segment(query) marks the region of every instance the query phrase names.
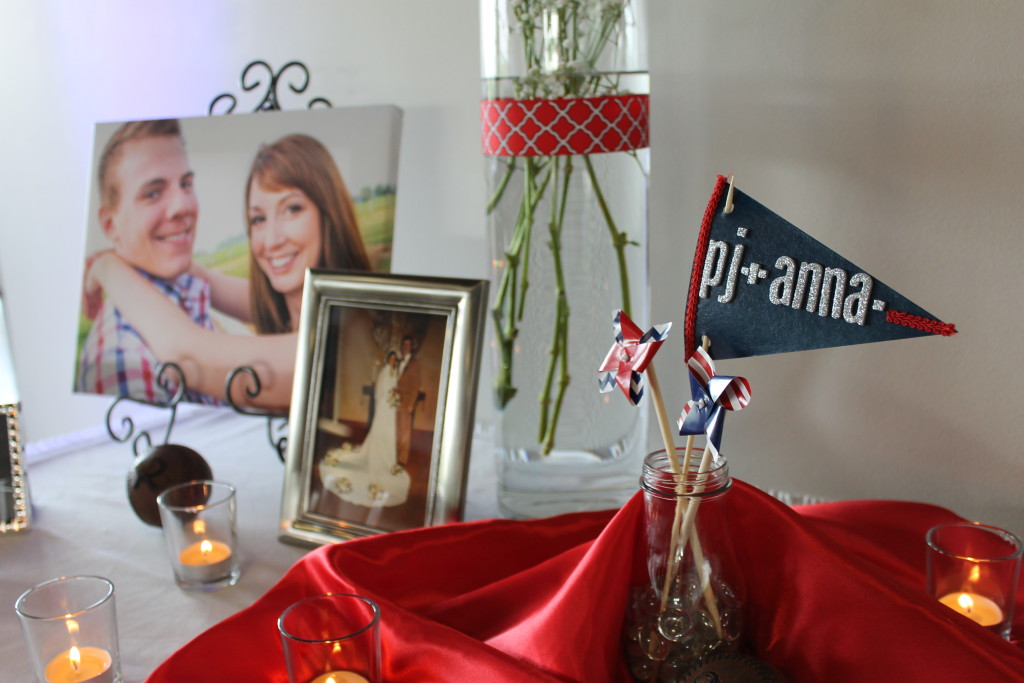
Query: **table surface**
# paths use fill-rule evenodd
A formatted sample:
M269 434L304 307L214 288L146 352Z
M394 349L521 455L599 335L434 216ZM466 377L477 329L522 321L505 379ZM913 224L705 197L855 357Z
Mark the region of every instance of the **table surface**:
M113 442L106 434L74 435L59 444L28 451L28 479L34 514L29 532L0 536L0 680L30 682L33 678L13 604L32 585L61 575L92 574L108 577L114 584L120 639L121 667L125 683L140 683L168 656L209 627L245 607L267 591L308 549L278 541L279 511L284 468L267 438L266 419L241 416L225 410L198 409L179 415L170 441L192 447L208 459L216 479L234 484L238 491L238 532L243 574L237 585L210 593L186 592L175 585L161 528L144 525L135 515L127 500L125 478L133 459L130 444ZM472 458L467 488L465 520L498 517L494 487L493 459L483 453ZM487 447L477 439L473 452Z

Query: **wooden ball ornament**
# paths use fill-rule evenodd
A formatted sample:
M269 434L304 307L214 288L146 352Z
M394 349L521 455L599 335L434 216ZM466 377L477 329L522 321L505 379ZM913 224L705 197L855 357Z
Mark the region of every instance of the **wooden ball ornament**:
M163 444L136 458L127 477L127 488L128 498L132 508L139 518L148 525L162 526L156 498L165 490L174 485L194 480L208 480L213 478L212 471L206 460L196 451L185 446L174 444Z

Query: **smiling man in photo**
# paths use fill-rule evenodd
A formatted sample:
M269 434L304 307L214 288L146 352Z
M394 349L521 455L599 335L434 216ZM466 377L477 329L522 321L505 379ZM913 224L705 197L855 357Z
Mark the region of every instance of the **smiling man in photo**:
M98 169L100 201L98 216L101 228L113 246L113 251L203 328L214 329L210 314L210 286L206 281L190 273L199 206L193 188L193 175L177 119L129 122L119 128L104 147ZM101 305L83 345L75 381L77 391L125 396L153 402L167 402L172 395L156 383L158 360L137 331L108 300ZM187 400L211 404L215 399L188 391Z

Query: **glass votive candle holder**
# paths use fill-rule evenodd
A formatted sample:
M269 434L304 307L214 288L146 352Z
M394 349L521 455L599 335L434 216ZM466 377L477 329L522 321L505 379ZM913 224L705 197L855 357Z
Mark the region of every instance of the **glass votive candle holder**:
M326 594L308 598L293 604L281 614L278 623L290 683L381 683L381 669L380 612L375 602L365 597L352 594Z
M930 595L957 612L990 629L1002 638L1009 639L1024 547L1019 538L1006 530L976 522L956 522L936 526L927 531L927 589Z
M107 579L96 576L72 576L56 578L33 587L20 596L15 605L33 668L39 683L121 683L119 652L113 584Z
M236 492L233 486L225 483L203 480L175 485L162 492L157 499L162 525L175 578L178 585L187 590L209 591L236 584L241 574L238 552L236 525Z

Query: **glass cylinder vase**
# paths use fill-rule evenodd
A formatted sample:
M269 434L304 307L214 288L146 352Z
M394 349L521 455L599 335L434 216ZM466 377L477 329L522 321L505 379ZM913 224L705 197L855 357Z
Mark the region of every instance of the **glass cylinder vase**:
M648 86L645 0L598 2L591 0L481 0L483 75L482 127L488 182L487 216L492 260L490 345L492 349L496 414L493 431L500 508L506 516L523 518L621 506L636 490L636 477L647 443L647 412L618 396L597 392L598 368L613 340L612 312L621 309L642 327L647 319Z
M739 644L742 627L742 607L732 587L734 579L730 575L734 530L729 526L724 499L732 484L727 461L719 455L716 459L701 449L693 449L688 459L685 447L678 448L675 463L663 449L645 457L641 481L644 498L644 525L647 578L633 590L624 632L626 657L636 681L680 682L710 654L734 650Z

